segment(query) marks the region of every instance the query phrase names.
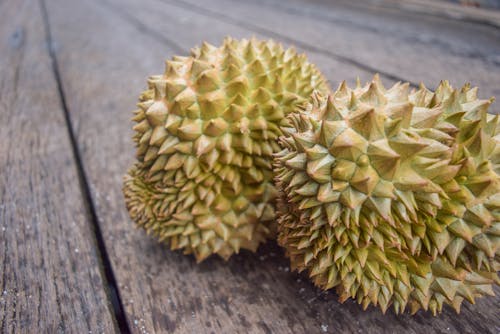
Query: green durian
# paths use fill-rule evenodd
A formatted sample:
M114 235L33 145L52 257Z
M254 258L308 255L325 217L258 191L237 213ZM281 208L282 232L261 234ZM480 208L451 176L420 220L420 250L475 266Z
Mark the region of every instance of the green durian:
M255 251L258 245L275 232L275 208L277 191L273 183L272 154L280 150L277 140L282 133L281 127L288 125L287 116L308 99L314 89L327 93L329 89L325 80L316 67L307 61L306 57L273 41L239 40L227 38L219 48L204 42L201 48L193 49L190 57L174 57L167 62L165 74L150 77L148 81L149 89L142 93L133 120L138 123L134 126L138 161L131 167L124 179L125 201L131 217L141 226L161 240L169 243L172 249L184 249L185 253L193 253L199 262L214 253L226 259L242 248Z
M314 93L310 104L288 117L292 125L280 140L285 149L275 155L276 183L280 192L278 230L278 242L285 248L293 269L307 272L315 284L324 289L336 288L341 301L352 297L365 308L371 304L379 306L384 312L392 305L396 313L404 312L407 305L412 313L422 309L439 313L444 303L452 306L459 312L463 299L473 303L476 297L493 294L493 284L499 284L500 206L500 186L499 171L500 153L498 116L486 113L492 100L478 100L476 88L454 89L444 80L433 93L423 86L410 92L408 84L397 84L387 90L376 76L371 83L351 89L344 83L330 96Z

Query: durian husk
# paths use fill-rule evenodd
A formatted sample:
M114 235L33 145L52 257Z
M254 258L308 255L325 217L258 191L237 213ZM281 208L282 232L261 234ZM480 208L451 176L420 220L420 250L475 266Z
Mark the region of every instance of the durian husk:
M272 154L280 150L277 139L282 133L281 126L289 126L286 116L307 100L314 89L327 93L329 89L326 82L316 67L307 61L306 57L273 41L239 40L227 38L219 48L204 42L201 48L194 48L190 57L174 57L167 63L164 75L150 76L147 90L142 93L133 119L136 123L134 139L137 147L137 161L124 178L124 192L126 204L132 219L147 231L170 245L171 249L184 249L185 253L193 253L199 262L214 253L226 259L243 248L255 251L258 245L275 234L275 210L277 191L273 183Z
M292 124L281 139L284 149L275 156L276 183L280 191L278 231L278 242L286 249L293 269L307 272L315 284L324 289L336 288L342 302L351 297L365 308L374 304L385 312L391 305L398 314L408 308L413 314L420 309L429 310L435 315L441 311L444 304L450 304L458 313L463 299L473 303L478 296L494 295L493 285L498 283L500 232L499 126L498 117L487 112L492 100L477 99L477 89L466 85L460 89L454 89L444 80L433 93L423 86L409 92L409 85L399 83L387 90L377 76L365 86L358 85L352 89L343 82L334 94L327 96L315 93L310 104L288 117Z

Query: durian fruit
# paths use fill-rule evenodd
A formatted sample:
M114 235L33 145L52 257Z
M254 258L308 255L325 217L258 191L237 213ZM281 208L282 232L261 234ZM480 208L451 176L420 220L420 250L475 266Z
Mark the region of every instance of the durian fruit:
M499 158L500 154L498 116L486 113L492 100L479 100L476 95L477 89L466 86L459 90L452 88L445 80L434 93L423 87L409 92L409 85L399 83L386 90L376 76L371 83L351 89L344 83L330 96L314 95L310 104L288 117L293 125L281 140L284 150L275 155L276 183L280 192L278 231L278 242L285 248L293 269L307 272L315 284L324 289L336 288L341 301L353 298L365 308L371 304L379 306L384 312L392 305L396 313L404 312L407 306L413 314L420 309L431 310L434 315L442 310L443 304L450 304L458 313L463 299L473 303L476 297L494 294L492 285L499 284L500 202Z
M186 253L193 253L199 262L214 253L226 259L242 248L255 251L258 245L275 232L275 208L277 192L273 183L272 154L279 150L277 139L282 133L281 127L288 124L285 117L308 99L314 89L327 93L329 89L322 75L305 57L272 41L238 40L227 38L219 48L204 42L201 48L193 49L190 57L174 57L167 62L165 74L149 77L149 89L142 93L135 116L134 137L137 147L137 161L124 178L124 193L127 207L132 218L150 233L169 243L172 249L184 249Z

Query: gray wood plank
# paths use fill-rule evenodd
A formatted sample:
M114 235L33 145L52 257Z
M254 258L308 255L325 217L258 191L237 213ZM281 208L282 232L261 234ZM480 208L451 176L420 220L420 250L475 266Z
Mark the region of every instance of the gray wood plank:
M63 111L48 51L41 9L38 1L6 0L0 4L0 125L0 333L103 333L115 332L114 316L109 302L93 231L79 185L77 170Z
M118 282L129 325L133 332L169 332L300 333L304 332L321 333L325 327L328 332L394 332L420 333L425 331L453 333L488 332L499 306L498 298L481 299L476 306L465 305L459 318L448 308L441 317L433 318L427 313L397 316L390 312L384 316L378 309L372 308L365 312L351 300L342 305L337 302L335 293L318 291L303 276L288 272L288 263L280 249L272 242L260 248L257 254L243 252L226 263L214 257L197 266L192 257L170 251L133 227L126 212L121 191L121 177L133 159L134 150L130 138L132 134L129 120L139 90L145 86L145 75L156 73L163 68L163 59L188 48L204 39L219 43L223 35L248 36L255 32L192 11L155 1L97 3L58 0L49 3L50 21L58 47L57 51L63 84L73 122L104 238ZM329 78L338 80L335 74L346 69L328 57L311 53L323 70L332 67ZM349 67L343 74L352 81L355 75Z
M500 7L499 2L487 0L480 0L473 2L479 7L463 5L468 2L459 3L451 1L417 0L371 0L370 4L377 7L381 6L387 8L397 8L426 15L431 15L439 17L447 17L456 20L458 17L462 21L472 22L490 26L500 28L500 12L497 11Z
M249 38L253 36L260 38L271 38L271 36L229 23L219 21L196 12L156 0L147 0L143 1L129 0L120 1L114 0L107 0L103 3L113 11L140 30L146 30L149 35L171 47L176 52L187 54L190 48L196 45L200 45L204 40L216 45L220 44L225 36L231 35L236 38ZM287 45L292 45L300 52L306 52L309 59L320 67L321 72L329 79L332 87L336 87L344 79L352 85L358 76L362 80L371 80L373 72L366 71L353 65L343 63L323 55L283 41ZM386 84L394 83L394 79L385 79Z
M161 0L168 4L193 10L201 14L294 42L298 45L346 62L354 62L371 70L383 73L391 77L415 83L423 82L429 87L434 87L443 79L448 79L457 87L469 82L480 87L480 96L487 97L500 94L500 42L497 29L462 22L458 22L420 15L374 8L370 11L336 2L322 1L326 5L314 6L304 1L287 2L271 0L236 1L228 0L214 0L209 3L192 0Z

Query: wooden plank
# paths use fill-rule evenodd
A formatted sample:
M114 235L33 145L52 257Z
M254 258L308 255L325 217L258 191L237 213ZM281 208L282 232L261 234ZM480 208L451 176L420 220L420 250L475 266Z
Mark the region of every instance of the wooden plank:
M306 49L316 51L348 63L353 62L395 78L415 83L424 82L429 87L434 87L443 79L448 79L457 87L469 82L480 87L480 96L487 97L500 94L500 67L498 33L496 29L458 21L453 21L396 11L387 11L378 7L367 10L335 2L318 0L325 5L312 6L301 1L289 2L269 0L240 1L216 0L209 3L192 0L161 0L168 4L194 10L198 13L289 40Z
M102 7L97 3L58 0L50 3L50 22L59 47L57 53L61 68L61 76L74 126L78 131L78 141L83 153L83 162L89 181L106 245L120 289L120 294L131 330L135 332L197 332L274 333L335 331L354 332L402 332L415 333L427 330L447 332L488 331L488 319L493 319L499 302L494 299L483 299L474 307L464 306L462 320L455 321L456 315L448 309L441 317L433 319L427 314L420 313L416 317L388 315L383 316L378 309L371 308L365 313L352 300L340 306L333 292L321 293L302 276L290 273L282 252L273 242L263 246L256 255L244 252L226 263L214 257L197 266L192 257L172 252L145 235L142 231L133 229L124 206L121 190L121 177L133 159L129 118L138 92L147 74L156 73L163 67L163 59L188 48L204 39L219 42L223 35L249 36L251 31L180 8L153 1L131 2L110 2ZM320 62L323 70L332 64L339 66L327 57Z
M477 1L476 4L483 6L484 4L484 8L462 5L455 2L447 1L419 0L405 0L401 1L397 0L386 0L380 1L376 0L373 4L378 6L380 5L393 8L398 7L407 10L427 15L433 15L443 17L448 17L454 19L458 18L461 20L490 25L497 28L500 28L500 12L487 7L493 3L487 1Z
M79 186L77 168L73 154L58 90L48 51L41 9L38 1L11 0L0 3L0 55L0 160L0 333L61 333L65 332L86 333L112 333L116 330L113 312L106 291L106 284L100 265L100 257L85 204Z
M200 45L203 40L218 46L226 36L230 35L235 38L249 38L253 36L260 38L271 38L271 36L232 24L219 21L214 19L189 10L161 2L157 0L148 0L139 2L134 0L119 1L115 0L107 0L105 4L123 18L137 27L144 30L156 39L163 42L172 47L175 52L187 54L190 48L196 45ZM374 73L356 67L350 64L345 64L329 57L291 44L296 47L299 52L306 52L309 59L320 67L321 71L330 81L334 88L343 80L353 84L358 76L362 80L370 80ZM387 78L384 82L389 84L395 81ZM210 29L205 28L210 25Z

